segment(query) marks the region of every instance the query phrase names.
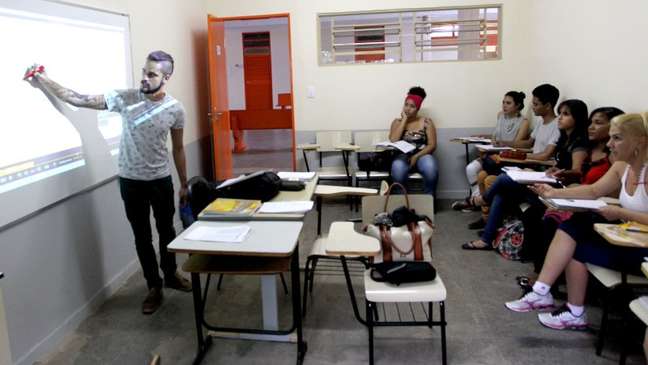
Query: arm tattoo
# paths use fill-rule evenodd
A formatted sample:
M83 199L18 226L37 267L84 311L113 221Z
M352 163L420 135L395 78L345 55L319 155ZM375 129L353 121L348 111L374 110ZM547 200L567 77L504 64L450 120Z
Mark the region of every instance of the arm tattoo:
M51 93L63 101L75 106L100 110L108 109L103 95L83 95L62 86L46 77L38 77L38 79L43 86Z

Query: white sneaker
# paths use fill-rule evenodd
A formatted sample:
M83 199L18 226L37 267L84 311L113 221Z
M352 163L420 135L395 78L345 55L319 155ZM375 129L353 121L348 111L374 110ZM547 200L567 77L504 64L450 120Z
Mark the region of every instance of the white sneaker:
M514 301L506 302L505 306L509 309L516 312L529 312L535 310L554 309L554 301L550 292L545 295L540 295L533 291L529 291L519 299Z
M581 316L577 317L572 314L566 305L555 311L550 313L538 313L538 320L545 326L553 329L562 330L566 329L579 330L584 330L588 327L586 315L584 312Z

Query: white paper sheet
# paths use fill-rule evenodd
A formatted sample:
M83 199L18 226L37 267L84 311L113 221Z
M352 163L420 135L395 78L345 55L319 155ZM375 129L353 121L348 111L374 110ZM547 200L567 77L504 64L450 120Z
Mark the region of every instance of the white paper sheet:
M595 210L607 206L605 202L601 200L574 199L560 199L554 198L548 200L559 207L579 208Z
M553 177L548 176L543 172L530 171L516 170L507 170L506 173L510 178L517 182L522 183L555 183L558 181Z
M498 147L494 146L491 144L484 144L480 145L477 145L476 148L482 151L490 152L491 151L496 151L513 150L513 148L504 146L502 147Z
M263 204L259 210L259 213L299 213L306 212L311 210L313 206L313 201L285 201L281 202L267 202Z
M196 228L186 235L184 239L199 241L222 242L240 243L244 241L250 231L250 227L246 225L238 225L240 226L224 227L213 227L201 226Z
M389 147L388 146L394 147L398 149L404 153L408 153L414 150L415 150L416 146L410 143L403 140L399 140L399 141L394 142L386 141L375 144L377 146Z
M278 176L283 180L300 181L308 181L313 179L315 175L315 172L277 172Z

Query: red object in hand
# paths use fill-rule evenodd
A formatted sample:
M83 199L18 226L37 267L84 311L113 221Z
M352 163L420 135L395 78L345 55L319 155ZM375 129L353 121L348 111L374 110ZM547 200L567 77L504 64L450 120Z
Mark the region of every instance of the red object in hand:
M41 73L45 71L44 67L43 65L39 65L36 69L33 69L27 72L26 73L23 78L23 80L26 80L33 77L38 73Z

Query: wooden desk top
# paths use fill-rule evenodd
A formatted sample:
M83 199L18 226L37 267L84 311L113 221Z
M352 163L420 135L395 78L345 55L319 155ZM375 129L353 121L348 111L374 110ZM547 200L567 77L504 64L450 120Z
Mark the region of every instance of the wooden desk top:
M326 185L317 185L314 194L315 196L330 197L351 195L354 196L360 196L375 195L378 193L378 189L365 188L342 186Z
M361 147L357 145L349 144L341 144L339 145L335 145L334 148L341 151L355 151L360 149Z
M488 141L479 141L467 139L464 137L462 138L458 137L456 138L452 138L451 137L450 142L465 144L489 144L492 142ZM479 137L474 137L477 138L481 138Z
M299 144L295 147L298 149L307 150L316 150L320 147L319 144L303 143L305 144Z
M628 232L624 230L617 224L611 224L597 223L593 225L596 232L597 232L610 243L615 245L627 247L642 248L648 248L648 233L632 232Z
M196 221L171 242L168 246L168 251L183 253L196 253L210 255L253 256L261 256L284 257L291 255L297 244L303 223L296 221L263 221L229 222ZM245 240L239 243L186 240L186 236L199 227L227 227L247 225L251 228Z
M543 161L539 160L529 159L522 160L514 159L499 157L499 161L504 164L525 165L537 165L553 167L556 163L554 160Z
M200 221L248 221L261 220L286 221L290 220L295 221L302 221L307 213L261 213L257 212L250 217L225 217L221 216L217 217L210 217L199 214L198 219ZM316 174L314 178L306 182L304 190L298 191L280 191L279 194L269 201L271 202L292 201L301 201L312 200L318 180L318 175Z
M381 252L380 242L376 238L355 232L353 222L334 222L330 227L329 233L325 240L325 249L327 254L350 256L348 255L363 256L375 256Z

